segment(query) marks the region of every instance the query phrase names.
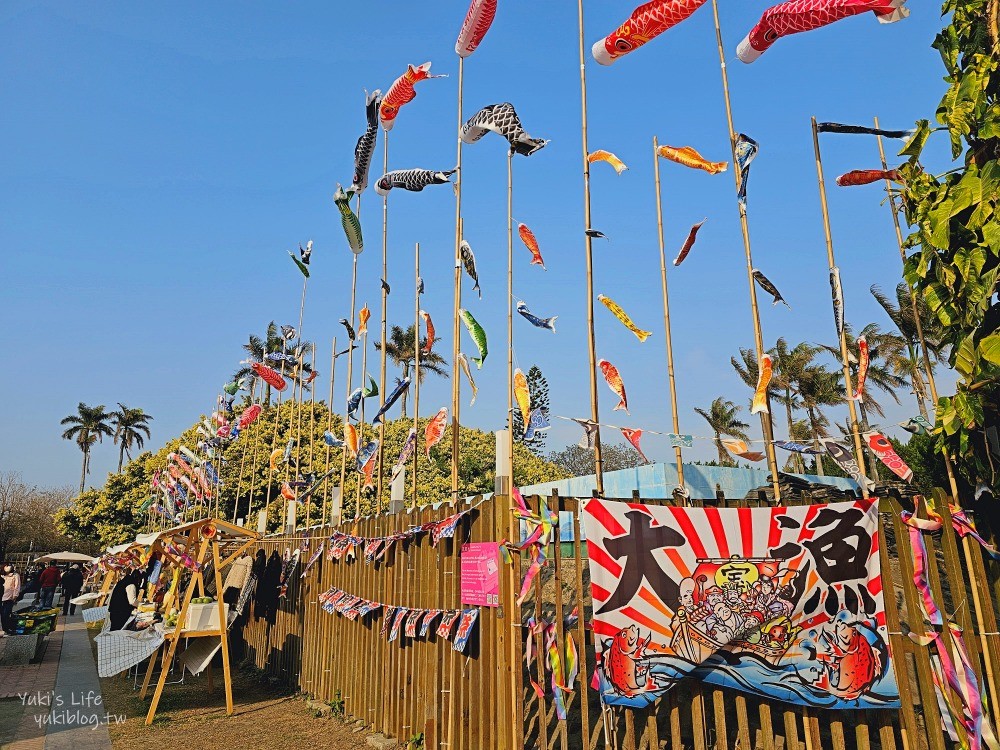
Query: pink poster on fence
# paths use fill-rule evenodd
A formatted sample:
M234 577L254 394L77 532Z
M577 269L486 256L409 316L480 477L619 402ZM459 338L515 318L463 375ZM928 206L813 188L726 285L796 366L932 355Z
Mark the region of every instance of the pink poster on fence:
M467 604L494 607L499 606L499 545L495 543L465 543L461 549L461 602Z

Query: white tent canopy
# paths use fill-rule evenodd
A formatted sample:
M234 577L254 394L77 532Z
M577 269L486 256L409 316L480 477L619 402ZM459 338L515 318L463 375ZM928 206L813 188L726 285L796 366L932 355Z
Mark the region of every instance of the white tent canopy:
M93 562L96 558L90 555L66 551L62 551L41 556L35 559L35 562L46 562L50 561L57 562Z

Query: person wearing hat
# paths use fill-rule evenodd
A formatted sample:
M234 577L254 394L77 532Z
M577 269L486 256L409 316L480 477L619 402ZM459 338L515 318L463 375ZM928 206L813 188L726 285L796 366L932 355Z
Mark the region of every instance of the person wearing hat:
M0 624L2 628L0 632L0 637L14 633L15 625L12 615L13 606L19 600L21 593L21 580L19 575L15 570L12 564L7 563L3 566L2 577L2 595L0 595Z
M75 614L76 609L76 605L69 601L74 597L78 596L83 586L83 575L79 565L74 563L66 573L62 576L61 581L63 596L63 616Z

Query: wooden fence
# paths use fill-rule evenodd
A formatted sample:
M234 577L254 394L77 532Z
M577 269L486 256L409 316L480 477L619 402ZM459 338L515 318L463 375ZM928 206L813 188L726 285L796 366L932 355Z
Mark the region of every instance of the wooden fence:
M331 586L385 604L424 609L460 609L460 544L514 539L516 532L506 497L473 501L453 537L433 546L428 535L394 545L383 560L370 564L359 554L352 560L329 561L324 554L303 580L297 576L273 623L252 619L245 629L248 659L274 676L374 729L405 742L422 735L423 747L453 750L598 748L694 750L822 750L861 749L943 750L954 746L942 728L941 711L932 678L932 651L907 637L909 628L923 634L910 543L899 513L908 503L899 497L881 499L880 549L890 645L902 702L901 710L842 711L801 708L686 680L647 710L603 710L589 682L595 667L592 633L584 627L592 612L585 543L580 543L580 499L553 496L548 506L573 514L574 542L551 545L549 563L533 584L533 593L521 608L514 605L521 579L523 562L516 557L501 577L501 607L482 609L473 639L461 655L431 630L428 637L387 642L381 635L381 617L353 621L321 610L316 598ZM935 504L946 520L942 532L925 532L931 590L945 617L961 627L980 684L988 720L997 723L1000 652L995 614L1000 581L998 566L973 539L956 535L943 497ZM571 634L580 650L581 672L567 697L568 718L556 719L549 677L536 657L531 676L547 688L544 700L536 697L525 666L526 622L532 617L554 623L560 649ZM335 530L365 537L381 537L456 513L456 507L446 505L312 530L312 551ZM258 544L267 552L299 547L303 536L268 537ZM756 507L767 502L719 499L705 503L722 507ZM542 635L534 635L535 654L546 654ZM567 617L577 606L581 617L570 626ZM670 505L673 501L642 500L645 504ZM527 499L537 509L538 497Z

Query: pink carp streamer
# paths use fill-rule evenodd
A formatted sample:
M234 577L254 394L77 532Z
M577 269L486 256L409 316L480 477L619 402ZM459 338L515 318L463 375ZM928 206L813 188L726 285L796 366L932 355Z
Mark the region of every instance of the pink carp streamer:
M738 46L737 55L743 63L752 63L780 37L816 29L846 18L869 11L874 12L880 23L892 23L907 16L908 12L903 6L905 0L790 0L765 10L760 20Z
M415 84L419 81L446 76L430 76L431 61L418 66L409 65L407 71L393 82L382 101L379 108L379 117L384 130L388 131L392 129L401 107L416 97Z
M595 60L602 65L609 65L619 58L642 46L660 34L686 19L704 4L705 0L653 0L636 8L630 17L615 31L593 45L592 54Z
M640 446L641 438L644 430L640 429L620 428L621 433L639 454L642 459L645 463L650 463L649 459L644 454Z
M493 23L497 9L497 0L472 0L457 39L455 47L456 53L462 58L468 57L476 50Z

